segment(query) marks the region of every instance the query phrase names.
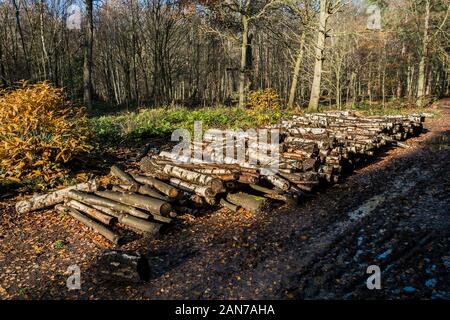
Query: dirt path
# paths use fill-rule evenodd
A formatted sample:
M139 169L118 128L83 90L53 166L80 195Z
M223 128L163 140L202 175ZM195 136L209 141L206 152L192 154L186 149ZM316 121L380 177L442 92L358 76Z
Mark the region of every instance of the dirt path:
M61 217L50 211L21 217L15 214L9 203L0 204L3 213L0 220L0 298L82 298L149 299L276 298L346 298L350 299L393 298L450 298L450 98L441 102L444 117L426 122L427 133L405 142L412 148L389 150L342 182L319 194L296 208L285 207L259 216L235 214L222 210L180 223L156 240L140 239L132 242L125 247L139 250L148 255L152 266L152 278L149 283L137 286L120 286L95 280L95 257L109 245L66 217ZM66 268L74 264L80 265L82 272L82 291L68 291L65 286ZM366 270L368 265L379 265L382 272L382 290L368 290L365 284L367 277Z

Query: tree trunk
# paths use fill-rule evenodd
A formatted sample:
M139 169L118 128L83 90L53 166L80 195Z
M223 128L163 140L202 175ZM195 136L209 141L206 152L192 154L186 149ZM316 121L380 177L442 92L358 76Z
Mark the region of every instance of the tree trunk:
M249 24L249 19L247 15L242 15L242 25L243 29L242 33L241 54L241 59L239 79L239 107L244 108L246 101L247 75L248 70L247 65L247 55L248 51L247 46L248 46Z
M416 103L418 107L422 107L424 102L423 100L425 93L426 75L425 77L426 69L426 62L428 54L428 33L430 13L430 0L425 0L425 10L424 25L422 43L422 52L419 65L418 78L417 100Z
M318 111L318 108L321 91L321 80L323 59L324 59L323 55L325 47L326 30L327 24L327 20L329 16L328 11L328 0L320 1L319 28L317 38L316 48L315 53L315 62L313 82L311 92L308 110L311 111Z
M303 59L304 51L304 47L306 35L306 32L303 32L301 36L300 45L297 55L296 61L293 74L293 78L290 90L289 98L288 103L288 107L291 108L294 106L296 95L298 83L298 79L300 74L301 67Z
M47 64L50 67L49 59L46 47L44 32L44 16L45 4L44 0L40 0L40 16L39 14L40 20L40 33L41 41L43 56L43 64L42 62L44 73L44 78L47 79Z
M12 0L15 10L15 15L17 28L19 32L22 48L23 53L26 64L27 77L30 78L32 75L29 58L27 50L25 43L25 39L20 19L20 9L17 0Z
M93 0L86 0L86 15L84 47L84 56L83 79L83 98L85 103L88 110L92 110L92 91L93 87L92 82L93 56Z

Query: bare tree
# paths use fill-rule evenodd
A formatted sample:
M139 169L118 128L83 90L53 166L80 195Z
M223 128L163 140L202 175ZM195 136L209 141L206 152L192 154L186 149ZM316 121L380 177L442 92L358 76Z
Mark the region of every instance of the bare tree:
M325 40L327 36L327 24L329 17L335 13L343 7L345 3L341 0L321 0L320 3L319 22L318 23L317 40L315 52L315 61L313 81L311 91L309 104L308 109L311 111L317 111L318 109L321 92L321 86L322 68L324 57L325 44Z
M86 0L86 15L85 19L84 42L84 55L83 78L83 98L86 105L88 109L92 109L92 93L93 87L92 83L93 61L93 46L94 34L93 11L93 0Z

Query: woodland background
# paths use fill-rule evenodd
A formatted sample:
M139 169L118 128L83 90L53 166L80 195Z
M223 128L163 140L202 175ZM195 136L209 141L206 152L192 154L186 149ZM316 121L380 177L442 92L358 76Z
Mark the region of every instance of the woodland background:
M188 107L245 104L249 91L272 88L288 106L309 106L313 111L320 104L342 106L378 102L382 104L395 99L405 99L411 103L424 104L426 97L439 97L449 92L449 2L445 0L390 0L384 1L298 0L229 0L225 1L203 0L194 1L178 0L110 0L75 2L59 0L9 0L0 2L0 85L7 88L23 78L33 82L48 80L55 86L64 88L71 99L82 99L89 108L102 106L110 110L116 110L120 107L183 105ZM380 8L381 30L369 30L366 22L374 12L367 14L367 7L374 3ZM81 29L67 28L68 22L77 13L72 4L77 5L82 18Z

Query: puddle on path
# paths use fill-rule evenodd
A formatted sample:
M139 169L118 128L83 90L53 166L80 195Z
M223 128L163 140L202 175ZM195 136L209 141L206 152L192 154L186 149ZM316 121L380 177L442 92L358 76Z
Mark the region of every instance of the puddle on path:
M355 210L354 210L348 214L349 218L351 221L355 221L360 219L366 216L372 212L373 210L377 208L379 204L386 200L386 198L383 193L382 195L376 195L365 202Z

